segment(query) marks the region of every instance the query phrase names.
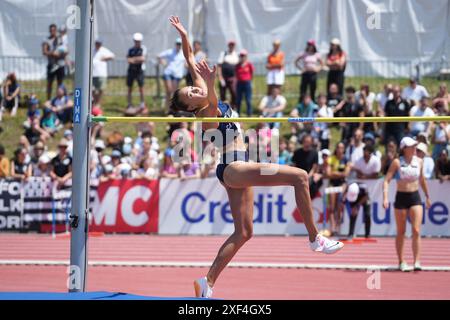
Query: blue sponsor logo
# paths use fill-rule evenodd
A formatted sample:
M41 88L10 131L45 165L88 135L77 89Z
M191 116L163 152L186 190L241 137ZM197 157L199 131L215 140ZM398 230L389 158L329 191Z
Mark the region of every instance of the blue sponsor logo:
M75 88L74 93L74 104L73 119L73 123L80 123L81 117L81 88Z

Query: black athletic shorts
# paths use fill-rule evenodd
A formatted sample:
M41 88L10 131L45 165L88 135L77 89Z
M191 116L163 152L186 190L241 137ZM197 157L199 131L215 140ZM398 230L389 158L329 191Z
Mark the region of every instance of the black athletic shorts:
M235 161L243 161L248 162L249 158L248 152L246 151L235 151L232 153L227 153L222 157L221 162L217 167L216 170L216 175L219 180L223 183L224 183L224 181L223 177L225 168L231 163Z
M418 205L422 205L422 203L420 195L418 191L412 192L401 192L397 191L396 196L394 204L394 208L397 209L408 209L414 206Z
M52 72L52 67L53 66L49 65L47 67L47 79L49 82L53 82L56 76L56 78L58 83L62 83L63 79L64 81L65 73L65 68L64 66L60 66L59 68Z
M134 80L136 80L138 84L139 87L143 87L144 83L144 71L142 70L136 71L138 70L129 69L127 73L127 78L126 82L128 87L132 87L133 85Z

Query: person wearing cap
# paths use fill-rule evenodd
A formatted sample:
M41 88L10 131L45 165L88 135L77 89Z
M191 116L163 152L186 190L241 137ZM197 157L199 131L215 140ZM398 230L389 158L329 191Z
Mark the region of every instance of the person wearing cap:
M427 209L430 208L431 204L427 183L424 174L422 159L416 156L417 141L410 137L406 136L401 140L400 144L401 156L392 162L385 177L383 187L383 206L386 210L390 208L388 193L389 191L389 184L392 179L396 179L397 184L394 206L397 230L396 241L396 249L399 262L399 269L402 271L408 271L408 266L403 256L403 247L408 215L409 215L412 227L412 245L414 260L414 270L421 270L420 259L421 247L420 234L420 230L423 218L423 207L421 197L419 193L419 186L421 187L426 199L425 203Z
M101 102L101 98L107 85L108 72L107 71L107 63L115 58L115 54L107 48L103 46L103 41L97 38L95 41L95 45L92 62L92 81L94 89L93 92L93 105L99 105Z
M330 43L330 48L327 57L326 64L329 70L327 78L327 90L329 90L331 84L334 83L339 87L339 93L342 97L344 89L344 80L345 82L344 74L346 66L347 61L347 57L346 53L342 49L340 40L336 38L333 38Z
M346 187L342 198L343 204L346 205L350 212L350 218L348 238L352 239L354 237L356 220L361 207L363 208L364 219L365 229L365 238L370 238L371 220L370 200L369 197L368 187L365 183L357 182L353 182Z
M193 51L195 62L198 63L203 60L207 60L207 56L205 52L203 50L201 41L197 40L193 40ZM191 75L190 72L186 72L185 81L186 79L186 85L189 86L193 86L193 80ZM187 65L184 66L187 68Z
M182 43L181 38L177 38L175 42L175 47L170 49L165 50L158 55L158 63L164 66L163 77L166 95L165 104L166 102L166 109L168 109L173 92L178 89L180 81L184 76L186 72L185 65L185 61L181 47Z
M427 144L423 142L419 142L416 148L416 153L419 158L423 160L423 173L424 175L427 180L432 179L434 175L435 165L434 160L429 156L428 151L428 146Z
M74 104L73 100L69 98L66 87L62 85L57 88L56 95L54 98L44 103L44 107L51 108L56 115L59 121L64 125L72 122L73 118L73 108Z
M33 172L33 176L38 177L50 177L51 168L50 165L51 160L49 156L45 154L44 154L39 157L37 165L34 167Z
M238 114L241 114L241 108L242 98L245 97L247 108L247 116L250 117L252 116L252 82L254 71L254 67L252 63L248 59L248 53L246 49L241 49L239 56L239 63L236 65L235 70L237 82L236 92L237 96L236 100L237 110Z
M281 41L278 39L273 42L273 48L267 58L267 65L266 63L267 75L266 79L267 85L267 91L269 95L272 87L276 87L281 89L281 87L285 81L285 74L284 70L285 64L285 56L284 52L280 50L281 45Z
M426 88L418 83L418 79L415 77L411 77L409 80L409 86L405 87L402 92L402 98L406 100L412 105L417 105L423 97L429 97L429 94Z
M393 99L386 103L384 112L386 117L393 116L399 116L408 117L411 108L409 102L402 98L400 86L396 85L392 89ZM384 137L384 143L392 139L399 145L401 140L407 132L408 126L408 122L390 122L385 124Z
M134 33L133 38L134 46L129 49L126 57L127 57L128 66L126 83L128 88L127 101L128 103L127 110L133 114L144 113L147 111L145 106L144 93L144 80L145 62L147 55L147 49L142 43L143 39L143 35L140 33ZM140 106L136 109L132 109L132 94L133 84L135 80L138 84L140 96Z
M56 24L51 24L49 27L49 36L43 41L42 46L42 54L48 59L47 68L47 99L50 100L52 93L52 85L56 77L58 87L63 84L63 82L65 75L65 55L58 53L57 47L61 44L61 40L58 36L58 30Z
M295 65L301 72L300 99L306 94L309 86L310 95L315 102L316 100L315 94L317 85L317 75L320 71L324 64L319 52L317 51L316 44L314 40L309 40L306 45L305 51L298 56L295 61Z
M419 105L415 105L411 108L410 113L410 117L426 117L435 116L434 112L430 106L430 99L424 95L420 100ZM428 137L431 133L432 125L432 121L419 121L415 122L409 122L410 134L415 138L419 133L423 133Z
M230 96L230 102L233 108L236 106L236 77L235 68L239 61L239 56L236 50L235 51L236 44L235 40L229 40L227 46L227 50L221 52L218 61L217 68L217 72L219 80L220 88L220 99L225 102L226 98L226 93L228 89Z
M57 189L60 189L66 187L72 177L72 157L70 157L67 150L68 148L68 141L63 137L58 144L58 153L51 161L52 171L51 169L50 175L52 179L56 185Z
M3 99L4 99L3 103L4 107L10 111L12 117L14 117L17 113L20 101L20 95L21 87L17 80L17 78L14 72L12 72L7 75L3 88Z

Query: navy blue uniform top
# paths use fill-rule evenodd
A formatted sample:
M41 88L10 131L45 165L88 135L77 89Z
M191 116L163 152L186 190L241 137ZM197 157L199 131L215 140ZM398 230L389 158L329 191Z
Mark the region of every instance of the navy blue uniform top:
M139 48L135 47L136 46L131 47L128 51L127 57L133 57L142 56L146 54L146 50L144 46L141 45ZM139 71L143 70L142 65L143 64L129 64L129 70L132 71Z

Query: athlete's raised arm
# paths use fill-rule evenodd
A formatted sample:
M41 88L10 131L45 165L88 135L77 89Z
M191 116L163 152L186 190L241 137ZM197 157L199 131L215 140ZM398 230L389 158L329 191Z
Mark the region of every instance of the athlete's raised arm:
M176 28L180 35L182 42L182 46L183 54L185 58L187 63L188 69L192 77L194 86L200 87L201 88L206 89L206 85L205 82L202 78L198 73L195 67L195 57L189 40L188 35L186 30L182 24L178 16L171 16L169 19L170 23Z

